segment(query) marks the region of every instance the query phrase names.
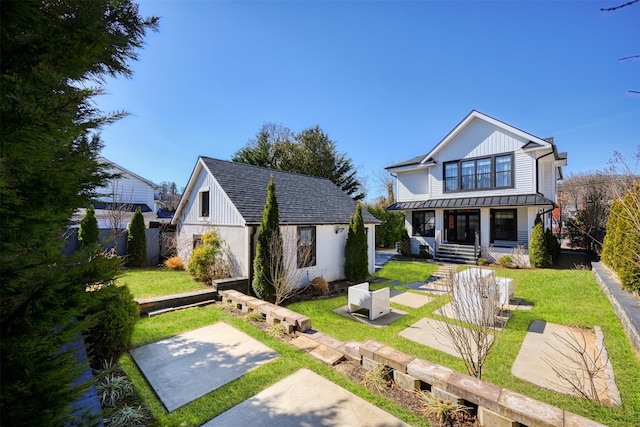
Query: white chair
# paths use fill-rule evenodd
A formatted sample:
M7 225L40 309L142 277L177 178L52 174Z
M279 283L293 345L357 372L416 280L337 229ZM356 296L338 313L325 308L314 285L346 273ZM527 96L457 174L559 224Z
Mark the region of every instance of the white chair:
M390 313L390 307L389 303L390 295L390 288L384 288L374 291L369 291L369 283L366 282L361 284L355 285L348 288L348 310L350 313L362 309L368 309L368 320L373 320Z

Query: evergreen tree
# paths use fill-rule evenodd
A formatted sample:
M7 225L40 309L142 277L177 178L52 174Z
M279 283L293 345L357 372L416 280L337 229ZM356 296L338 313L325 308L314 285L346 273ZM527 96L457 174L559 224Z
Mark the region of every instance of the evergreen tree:
M357 201L365 197L351 159L337 150L336 143L317 126L306 129L297 134L285 127L272 124L264 124L255 138L249 141L246 146L236 152L232 158L233 161L325 178L330 180Z
M620 234L619 226L619 218L622 211L621 200L617 199L613 199L611 206L610 211L606 225L606 233L603 242L603 247L601 255L601 261L606 265L615 270L615 264L618 257L616 253L618 248L615 244L616 237Z
M270 276L271 268L271 263L282 263L283 253L272 253L274 248L282 248L282 237L280 231L279 210L276 195L276 187L272 174L267 189L267 197L259 230L258 241L256 247L256 255L254 259L254 273L252 285L254 292L258 298L267 301L275 302L275 289L273 285L273 281ZM276 239L280 239L280 244L272 244Z
M147 258L146 237L146 229L143 215L142 214L140 208L138 208L132 217L128 231L128 257L127 262L130 267L140 267L145 263Z
M78 231L78 241L80 249L98 249L100 244L99 239L100 234L94 208L93 205L90 205L81 221Z
M121 115L106 116L94 106L91 98L102 92L100 85L108 76L131 75L128 60L136 59L136 49L141 47L146 30L157 28L157 18L146 19L139 16L137 5L129 0L117 1L43 0L3 2L0 17L0 74L2 88L0 103L0 273L0 426L64 425L70 419L69 406L89 385L72 383L84 367L75 359L70 344L88 327L82 316L89 304L86 286L113 278L119 266L119 259L99 256L87 257L84 250L69 258L62 257L63 235L75 210L88 205L98 187L106 186L107 171L97 162L102 144L97 134L101 127L118 119Z
M345 276L349 281L358 282L366 280L368 273L368 247L361 205L359 201L356 206L356 212L350 219L349 230L345 247Z
M550 255L547 249L547 243L545 237L542 222L538 221L539 215L538 215L530 237L529 248L529 256L531 265L535 267L546 267L550 266Z
M560 245L557 239L550 229L548 227L545 232L545 243L549 254L553 263L556 262L560 253Z

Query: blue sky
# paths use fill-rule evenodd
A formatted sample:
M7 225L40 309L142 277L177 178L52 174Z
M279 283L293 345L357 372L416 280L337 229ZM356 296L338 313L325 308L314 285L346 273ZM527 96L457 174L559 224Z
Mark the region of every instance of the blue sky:
M357 167L371 197L381 192L378 177L385 166L428 152L473 109L482 112L539 137L554 137L559 150L569 152L564 175L604 169L616 149L630 162L640 142L640 95L628 91L640 89L640 59L618 61L623 57L640 54L640 3L612 12L600 12L600 8L618 5L627 1L343 1L339 2L281 1L141 1L140 14L160 16L160 32L149 34L138 61L132 64L134 77L106 80L106 94L95 99L97 106L107 112L126 110L131 115L102 130L105 157L154 182L171 181L184 188L199 155L228 159L251 139L265 122L279 123L297 132L318 124Z

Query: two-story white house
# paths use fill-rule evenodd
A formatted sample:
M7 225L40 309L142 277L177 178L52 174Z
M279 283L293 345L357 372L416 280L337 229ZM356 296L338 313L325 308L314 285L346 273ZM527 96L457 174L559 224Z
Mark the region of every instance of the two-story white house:
M470 113L428 153L386 168L395 178L396 203L388 208L404 212L406 227L411 240L412 253L429 252L437 259L467 262L474 262L479 255L494 261L504 254L511 254L516 246L527 248L531 231L537 214L541 214L545 228L551 228L551 212L557 200L557 181L562 178L561 167L567 165L567 154L558 152L552 138L542 139L475 110ZM523 255L528 263L526 249Z

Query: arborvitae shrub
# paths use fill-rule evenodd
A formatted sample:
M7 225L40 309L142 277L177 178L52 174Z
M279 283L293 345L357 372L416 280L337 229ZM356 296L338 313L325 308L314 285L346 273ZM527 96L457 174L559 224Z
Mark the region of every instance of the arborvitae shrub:
M128 252L127 263L129 266L136 267L142 266L146 261L146 229L143 215L138 207L131 220L128 232Z
M177 256L173 256L164 261L164 265L169 269L174 270L181 270L179 271L185 270L185 266L181 258Z
M275 301L275 290L271 276L271 270L270 266L272 262L277 262L282 263L282 253L272 254L270 246L274 246L282 248L282 244L270 244L276 239L281 239L279 224L279 210L276 195L276 190L275 183L272 175L267 188L267 197L259 230L258 241L256 247L256 255L254 259L254 275L252 283L252 287L255 294L260 299L271 302Z
M406 256L412 255L411 254L411 241L407 231L406 229L407 228L403 229L402 237L400 243L400 251L401 255Z
M622 205L621 214L618 220L619 224L618 227L621 243L617 250L618 262L616 267L616 271L623 288L632 291L640 291L640 261L637 256L640 252L640 230L637 228L640 223L640 212L637 207L640 202L640 185L633 190L626 194L622 201Z
M83 249L89 248L98 250L100 244L99 239L100 234L94 208L92 204L87 210L80 224L78 231L78 243L80 248Z
M356 206L356 213L351 217L349 231L345 247L345 275L346 279L353 282L357 282L365 280L368 275L368 251L367 238L365 230L361 207L359 201Z
M550 229L546 229L545 234L545 239L547 251L551 257L553 263L557 262L558 257L560 253L560 245L557 239L551 231Z
M91 303L88 313L90 321L92 325L84 338L88 348L88 352L92 366L97 366L104 360L117 360L130 346L132 333L136 322L139 317L139 310L128 287L111 284L90 293Z
M540 222L533 226L529 244L529 256L531 265L535 267L548 267L550 264L550 256L547 249L546 241L542 223Z

